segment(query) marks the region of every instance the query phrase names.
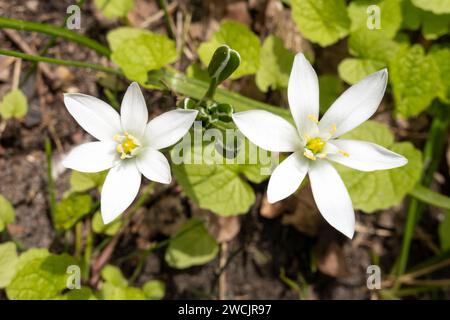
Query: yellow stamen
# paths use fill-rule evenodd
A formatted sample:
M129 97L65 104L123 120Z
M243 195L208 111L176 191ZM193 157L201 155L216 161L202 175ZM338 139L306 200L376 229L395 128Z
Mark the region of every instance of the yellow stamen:
M140 145L139 141L133 136L127 132L125 132L123 136L121 135L115 135L113 139L119 143L116 148L116 150L120 155L121 153L121 159L130 158L135 155L133 154Z
M317 117L313 115L312 116L311 114L307 116L309 120L313 121L314 123L318 123L319 121Z
M311 160L315 161L317 159L314 155L310 150L305 150L303 154L305 157Z
M345 157L349 157L349 154L346 152L342 150L339 150L339 153Z
M311 150L312 153L316 154L321 153L324 148L326 144L321 138L317 137L308 140L306 146L307 149Z

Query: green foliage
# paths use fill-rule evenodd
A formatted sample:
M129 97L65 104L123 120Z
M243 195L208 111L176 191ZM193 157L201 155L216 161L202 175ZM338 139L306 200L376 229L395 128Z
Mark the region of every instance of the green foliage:
M421 175L422 167L422 161L421 152L418 150L409 142L395 143L393 135L386 125L372 121L367 121L359 127L344 135L342 139L350 139L368 141L378 144L404 156L408 159L408 165L396 169L368 172L362 172L341 166L337 166L339 171L350 194L354 208L362 210L367 213L371 213L377 210L385 209L398 204L402 201L405 195L411 190L418 181Z
M201 148L192 148L192 154L184 156L192 156L182 164L173 166L173 173L178 182L182 187L184 192L195 202L201 207L212 211L217 214L225 216L236 215L246 213L255 200L254 192L251 186L244 180L243 175L252 182L259 183L268 177L260 174L261 162L251 164L248 162L239 165L234 163L227 164L227 159L218 154L213 142ZM204 159L199 163L194 163L194 159ZM250 146L246 143L245 148Z
M319 44L323 47L333 44L348 34L350 26L350 20L347 15L347 11L344 0L326 1L328 0L291 0L292 12L292 16L299 29L303 36L312 41Z
M338 69L339 76L345 81L350 84L356 83L371 73L378 71L387 66L390 61L394 58L402 46L391 39L387 38L385 34L378 32L380 30L366 30L362 29L356 31L349 36L348 44L350 53L357 58L349 58L345 59L339 64Z
M11 204L5 197L0 194L0 232L4 230L7 224L14 222L15 218L15 211Z
M208 82L210 81L210 78L208 73L207 70L203 69L199 64L196 63L190 64L186 70L186 74L188 77L196 79L201 81Z
M122 225L122 221L121 219L117 219L106 225L103 222L100 211L97 211L94 215L92 221L92 228L95 233L100 234L104 234L110 236L112 236L116 234L120 229Z
M198 49L198 54L200 59L205 66L208 65L216 49L220 46L227 45L232 49L237 51L241 57L241 61L240 65L235 72L231 75L230 79L236 79L245 75L253 74L257 72L259 66L260 54L260 43L258 37L246 26L240 23L233 21L226 21L221 24L219 31L215 32L212 37L208 42L202 43Z
M64 199L56 205L54 216L54 225L57 230L67 230L71 228L75 223L90 212L92 203L92 198L88 195L84 195L72 194Z
M266 38L261 49L260 65L256 75L256 83L259 89L264 92L267 92L270 87L273 90L287 88L290 71L291 70L294 57L293 53L284 47L283 41L278 37L270 35Z
M183 225L170 242L165 254L165 260L169 266L179 269L183 269L198 265L204 264L214 259L218 253L218 245L213 237L209 234L201 220L197 219L190 219Z
M16 246L14 242L8 242L0 244L0 288L5 288L10 282L15 273L18 259L17 251L16 250Z
M380 23L380 29L371 29L370 32L374 33L381 34L387 38L393 38L401 26L402 20L401 0L357 0L350 3L348 7L348 13L351 21L351 25L350 29L352 33L359 30L368 30L368 24L375 25L375 12L368 11L372 5L378 6L380 13L379 19Z
M402 50L390 64L390 78L392 85L395 102L396 112L398 115L406 117L416 115L427 108L431 103L443 90L443 86L441 82L440 73L435 61L432 56L424 53L424 49L419 45L414 45L405 52Z
M343 84L339 78L332 74L326 74L319 76L320 99L319 97L320 104L320 111L323 115L326 111L338 97L342 93L343 89Z
M107 36L108 42L112 50L111 60L119 66L123 71L125 76L131 80L139 82L142 86L151 86L147 83L148 77L148 72L152 70L156 70L175 61L178 57L174 41L163 35L157 34L144 30L126 27L119 28L109 32Z
M148 300L160 300L164 298L165 292L165 283L161 281L157 280L152 280L147 282L143 285L142 289L146 296Z
M107 300L143 300L147 299L147 296L142 289L129 286L128 282L123 275L120 269L114 266L108 265L102 269L101 274L102 278L104 281L101 286L101 291L100 289L99 295L102 299Z
M76 260L67 254L57 255L52 255L46 250L31 250L27 253L22 254L19 258L16 267L16 272L8 286L6 288L6 292L9 299L20 300L40 300L53 298L63 291L67 285L68 274L66 272L68 266L76 264Z
M126 17L129 11L133 10L134 4L134 0L95 0L94 2L97 9L101 11L104 16L109 19L119 18Z
M72 170L70 178L70 192L84 192L94 188L100 188L103 184L106 177L108 171L104 171L96 173L85 173Z
M450 250L450 212L446 212L446 213L443 220L442 221L439 225L439 234L440 242L442 250Z
M379 61L368 59L363 59L349 58L345 59L339 64L338 69L339 76L346 82L350 84L355 84L368 75L377 71L385 67L384 63Z
M0 104L0 116L6 119L15 118L19 119L23 118L26 114L28 110L28 105L26 97L20 89L14 89L16 90L9 91L3 98Z
M57 300L97 300L97 298L89 287L82 286L80 289L77 289L71 290L66 293L62 295L57 296L52 299Z
M412 0L412 3L416 6L424 10L431 11L436 14L450 13L450 0Z
M439 98L445 103L450 103L450 48L433 48L429 54L434 60L439 69L442 86L442 90L439 94Z

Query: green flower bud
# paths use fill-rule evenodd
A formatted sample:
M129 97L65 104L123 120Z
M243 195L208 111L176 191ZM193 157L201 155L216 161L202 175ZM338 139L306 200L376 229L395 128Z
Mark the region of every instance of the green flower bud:
M238 52L232 49L226 45L223 45L216 49L210 62L208 68L208 72L212 80L216 81L216 85L220 83L227 79L240 65L240 56Z

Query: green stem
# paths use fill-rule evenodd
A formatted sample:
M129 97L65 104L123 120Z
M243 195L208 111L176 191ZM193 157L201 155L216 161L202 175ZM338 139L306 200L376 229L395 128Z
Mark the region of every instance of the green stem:
M55 211L56 205L56 197L55 184L52 173L52 148L50 140L47 137L45 140L45 148L47 167L48 190L48 191L50 206L50 211L52 219L54 218Z
M82 221L78 221L75 227L75 258L80 261L81 260L82 252L82 229L83 225Z
M93 239L92 220L88 219L86 223L86 229L87 233L86 238L86 245L84 255L83 279L87 282L90 276L90 270L91 260L93 248Z
M438 168L443 150L446 142L448 125L449 125L449 112L445 106L438 105L436 109L437 113L434 117L431 127L428 139L425 146L424 153L424 162L426 167L422 179L422 184L425 186L429 186L432 182L434 173ZM414 233L414 230L422 214L424 206L419 200L413 198L410 201L407 213L401 250L399 257L395 263L394 272L396 276L396 281L394 287L395 291L401 287L400 278L405 272L409 257L409 253Z
M450 210L450 197L445 196L419 184L418 184L409 192L409 196L410 195L418 200L430 205L448 210Z
M39 51L39 55L42 56L46 54L50 48L54 46L56 42L56 36L51 36L51 37L41 50ZM22 79L20 86L22 86L27 81L31 74L35 71L37 66L37 62L33 62L33 63L26 73ZM77 6L81 8L85 2L85 0L81 0L76 3ZM62 25L63 28L66 24L69 17L70 16L66 16Z
M160 89L167 88L179 94L191 97L198 100L202 99L209 86L207 82L188 77L183 74L170 70L161 69L150 73L150 79L152 84L160 84ZM258 101L241 95L235 92L220 88L217 88L214 95L214 100L223 103L228 103L232 105L237 112L245 111L253 109L260 109L271 112L284 118L291 122L293 121L288 110Z
M42 62L68 66L86 68L100 71L104 72L118 75L122 75L121 71L108 67L92 63L84 62L69 60L65 60L54 58L40 56L36 55L32 55L16 51L10 50L0 49L0 55L11 56L19 58L26 60L38 62Z
M164 18L167 26L167 30L169 35L172 39L176 39L175 34L173 28L174 24L172 19L169 13L166 1L164 0L158 0L159 7L163 10L164 14Z
M109 57L111 51L106 47L96 41L72 31L62 27L58 27L53 25L8 18L4 17L0 17L0 28L7 28L25 31L31 31L43 33L48 35L66 39L73 42L77 43L92 49L102 55Z

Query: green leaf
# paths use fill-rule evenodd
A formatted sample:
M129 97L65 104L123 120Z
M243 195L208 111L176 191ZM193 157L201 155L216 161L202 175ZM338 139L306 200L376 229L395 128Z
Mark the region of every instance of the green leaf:
M85 173L72 170L70 178L70 187L71 185L70 192L84 192L94 188L100 188L103 184L106 177L108 171L104 171L96 173Z
M347 58L340 62L338 66L338 73L341 79L350 84L354 84L358 82L368 75L375 72L380 70L385 67L385 63L379 61L368 59Z
M436 14L439 14L450 13L450 0L412 0L412 2L415 6L427 11L430 11Z
M175 61L178 56L175 46L175 42L166 36L139 29L125 28L120 28L112 31L106 36L112 50L111 60L119 66L123 71L126 77L130 79L138 82L142 85L149 86L147 82L148 78L148 72L152 70L156 70Z
M442 90L439 94L440 99L445 103L450 103L450 48L443 48L439 49L437 48L433 48L429 54L434 60L439 69L440 75L441 80L443 85Z
M219 31L215 32L212 37L208 42L202 43L198 49L198 54L200 59L205 66L209 65L209 63L216 49L220 46L226 44L232 49L237 51L241 58L241 63L235 72L231 75L230 79L236 79L245 75L253 74L257 72L259 66L260 54L260 43L258 38L246 25L233 21L226 21L221 24Z
M285 48L282 40L278 37L270 35L270 36L266 38L262 47L260 59L260 66L256 75L256 83L259 89L264 92L267 92L269 88L273 90L287 88L288 84L289 76L292 67L294 56L292 52Z
M149 281L144 284L142 289L148 300L160 300L164 298L165 292L165 283L161 281L157 280L152 280L150 281Z
M54 300L97 300L97 299L90 288L88 287L83 286L79 289L74 289L69 291L65 294L58 296L55 297Z
M0 114L4 119L15 118L19 119L24 117L28 110L28 105L26 97L20 89L16 89L7 93L3 98L0 104Z
M450 212L448 211L447 211L442 222L439 225L439 234L441 247L443 251L449 250L450 248Z
M126 287L128 286L128 282L123 275L120 269L117 267L111 265L107 265L102 269L101 274L102 278L107 282L108 282L117 287Z
M76 260L67 254L55 255L45 254L45 251L37 250L28 255L22 254L19 258L17 266L17 270L9 285L7 286L6 291L8 298L12 300L43 300L53 298L66 288L68 276L66 272L68 266L72 265L76 265Z
M402 3L402 13L403 19L402 24L402 28L411 30L415 30L419 29L420 25L421 25L422 19L421 15L423 11L412 5L411 0L403 0Z
M292 0L291 2L293 19L303 36L312 41L319 44L323 47L333 44L348 34L350 26L350 21L347 15L347 10L345 5L345 1L341 0L330 1L324 0Z
M217 214L225 216L243 214L247 212L255 200L255 195L253 189L242 177L243 174L250 180L256 183L260 182L269 176L261 176L260 172L261 166L261 161L253 161L257 163L251 165L249 161L240 161L244 164L236 164L240 154L233 160L233 164L227 164L227 159L223 158L220 154L217 155L213 142L200 148L196 147L191 149L189 154L183 156L192 158L186 158L183 164L173 165L173 172L175 177L187 195L202 208L208 209ZM176 155L177 150L172 148L172 161ZM239 152L244 152L244 148L250 147L246 142ZM193 161L196 159L201 159L198 164Z
M375 60L381 62L387 63L393 59L399 51L402 46L385 36L384 34L369 30L359 30L350 34L348 44L350 53L355 56L361 58Z
M132 10L134 6L134 0L95 0L94 2L97 9L101 11L104 16L109 19L119 18L127 16L128 12Z
M393 38L400 28L402 21L402 15L401 0L357 0L350 3L348 7L348 12L351 22L350 31L354 32L358 30L367 30L373 33L381 34L388 38ZM380 21L380 29L368 29L368 25L372 26L376 20L375 12L368 12L368 8L373 5L377 5L380 10L379 23Z
M54 215L54 222L56 230L67 230L71 228L75 223L90 212L92 201L91 197L88 195L82 195L72 194L57 204Z
M213 237L209 234L204 225L204 222L198 219L190 219L183 225L170 242L165 254L165 260L169 266L179 269L183 269L198 265L202 265L208 263L216 257L218 253L218 245Z
M106 234L104 235L112 236L116 234L120 229L122 225L122 221L121 219L117 219L110 223L106 225L104 225L101 215L100 211L97 211L94 215L92 222L92 228L95 233L100 234Z
M450 21L450 14L440 15L436 15L426 12L422 13L422 33L425 38L429 40L434 40L449 33Z
M141 289L132 287L120 287L108 282L104 282L102 286L100 293L101 297L105 300L145 300L146 298L145 294Z
M0 245L0 288L5 288L10 282L14 275L16 271L17 263L18 259L17 250L16 246L14 242L7 242Z
M15 211L13 207L9 201L3 196L0 193L0 232L4 230L6 226L7 225L15 221Z
M319 99L320 103L320 111L323 115L343 91L343 83L339 78L332 74L325 74L320 76L319 77L319 81L320 95Z
M432 56L425 54L423 48L419 45L415 45L404 52L399 53L395 59L390 63L390 79L392 84L396 110L396 113L401 116L407 117L416 115L427 108L438 94L443 91L439 70Z
M424 186L420 185L417 185L410 191L410 195L420 200L425 203L441 208L448 210L450 210L450 197L448 197L432 190Z
M413 189L420 177L422 170L422 161L421 152L418 150L409 142L395 143L393 135L386 125L373 121L368 121L350 132L341 137L344 139L350 139L368 141L378 144L404 156L409 160L407 165L396 169L368 172L357 171L343 166L336 166L338 169L351 197L354 208L362 210L367 213L371 213L377 210L385 209L398 204L403 200L404 196Z
M197 79L201 81L208 82L210 81L210 78L207 70L202 68L199 64L195 63L190 65L189 65L187 69L186 70L186 75L191 78Z

